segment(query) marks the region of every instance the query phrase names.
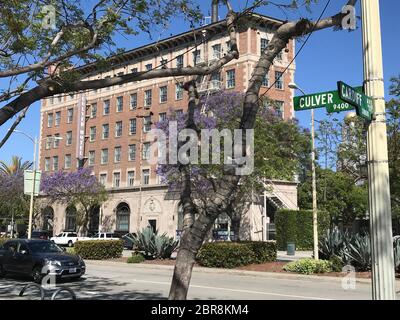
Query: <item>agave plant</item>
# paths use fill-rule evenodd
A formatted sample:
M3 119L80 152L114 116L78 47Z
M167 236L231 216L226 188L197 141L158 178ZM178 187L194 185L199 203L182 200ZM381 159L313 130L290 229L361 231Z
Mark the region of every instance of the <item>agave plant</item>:
M166 233L160 236L157 231L154 232L152 228L144 228L141 232L137 232L137 235L133 237L134 243L138 251L142 252L142 253L146 259L155 259L157 258L166 259L170 258L172 254L177 247L179 243L179 241L172 238L168 237Z
M393 243L394 245L394 258L395 268L397 272L400 272L400 236L395 236L394 239Z
M367 234L363 235L355 234L347 244L344 253L347 259L347 262L354 266L358 271L367 271L371 270L372 261L371 259L370 236Z
M340 231L339 229L335 228L336 229L331 229L327 231L326 235L319 240L319 255L321 259L328 260L335 256L340 258L344 257L343 251L344 251L346 243L346 238L348 238L348 234Z

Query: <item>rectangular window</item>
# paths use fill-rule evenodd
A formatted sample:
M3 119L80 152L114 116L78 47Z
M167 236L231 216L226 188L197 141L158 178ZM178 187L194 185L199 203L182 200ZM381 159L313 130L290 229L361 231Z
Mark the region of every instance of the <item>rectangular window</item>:
M123 98L124 97L120 96L118 97L117 98L116 107L116 111L118 112L122 112L123 110Z
M168 102L167 101L167 86L163 86L159 88L160 99L160 103Z
M213 89L221 89L221 74L218 72L214 72L216 73L212 73L211 77L211 81L210 88Z
M133 93L135 94L131 94L130 97L130 109L133 110L137 108L137 93Z
M103 124L102 127L102 139L108 139L109 137L109 124Z
M152 63L148 63L150 64L146 64L145 67L146 71L148 71L152 70Z
M226 42L226 48L228 54L231 50L231 41L230 40Z
M184 59L183 55L180 55L176 57L176 68L183 68L184 66Z
M229 90L229 88L234 88L235 86L235 69L231 69L233 70L228 70L227 73L227 81L226 86Z
M143 170L142 171L142 181L144 185L148 185L149 184L150 176L150 171L149 169L145 169Z
M53 159L53 171L58 171L59 169L59 165L58 156L54 156Z
M115 131L115 137L121 137L122 135L122 121L118 121L120 122L116 122Z
M181 83L177 84L176 85L176 94L175 98L176 100L180 100L183 99L183 89Z
M221 44L217 44L212 46L213 55L213 59L220 59L221 57Z
M165 113L159 113L159 121L162 122L160 121L165 121L167 118L167 114Z
M166 69L167 68L168 60L163 58L160 60L161 67L162 69Z
M145 107L150 107L152 103L152 90L150 89L151 90L146 90L145 92L145 96L144 103Z
M93 103L91 106L91 118L96 118L97 114L97 103Z
M88 165L91 166L93 166L95 163L95 151L89 151L88 161Z
M269 40L265 38L261 38L260 47L260 54L264 54L263 53L268 46L269 42Z
M138 72L138 68L132 68L131 71L131 73L137 73Z
M52 127L53 125L53 113L49 113L48 115L47 124L48 127Z
M61 112L59 111L55 113L55 126L59 126L61 121Z
M74 114L73 110L74 111L71 107L71 109L68 109L67 112L67 123L72 123L73 121L73 112Z
M99 182L103 185L105 185L107 180L107 174L100 174L99 178Z
M54 148L58 148L60 143L60 136L59 134L55 134L53 140L53 146Z
M134 186L135 178L135 172L133 171L128 171L127 174L127 186L130 187Z
M50 171L50 158L45 158L45 164L44 169L46 172Z
M94 126L89 128L91 129L90 130L89 141L92 142L96 140L96 127Z
M102 149L101 152L101 164L107 164L108 162L108 149Z
M149 116L147 116L143 118L143 131L146 132L150 132L151 128L151 117Z
M130 161L134 161L136 158L136 144L131 144L133 145L129 145L128 156L128 160Z
M103 103L103 115L108 115L110 112L110 100L104 100Z
M279 62L280 61L283 59L283 55L281 50L277 55L276 58Z
M115 172L114 174L113 172L113 186L114 188L118 188L120 185L120 174L119 172Z
M64 168L66 169L70 169L71 167L71 154L67 154L66 156L65 154L64 164Z
M121 161L121 147L119 146L117 147L115 147L114 150L114 162L117 163Z
M181 109L177 110L176 111L176 115L178 118L182 116L183 114L183 110Z
M134 135L132 134L136 134L137 124L137 119L130 119L129 132L129 134Z
M274 102L276 111L278 115L278 116L283 117L284 113L284 102L282 101L276 101Z
M193 53L193 61L194 65L196 65L200 63L201 61L201 50L195 50Z
M262 82L262 86L267 87L269 87L269 78L268 74L266 74Z
M72 131L68 131L66 134L66 145L69 146L72 144Z
M49 99L49 104L52 105L54 104L54 96L51 96Z
M150 158L150 142L147 142L143 143L143 150L142 159L145 160L149 160Z
M283 73L281 72L276 71L275 74L275 88L278 89L283 90L284 88L284 82Z
M45 147L47 150L51 148L51 141L52 139L50 135L46 137L46 145Z

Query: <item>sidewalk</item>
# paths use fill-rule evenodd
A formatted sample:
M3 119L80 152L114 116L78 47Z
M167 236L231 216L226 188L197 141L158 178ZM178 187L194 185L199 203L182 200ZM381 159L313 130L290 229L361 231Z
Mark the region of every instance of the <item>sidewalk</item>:
M295 261L304 258L312 258L313 251L296 251L294 256L289 256L286 251L278 251L277 254L277 261L286 262Z

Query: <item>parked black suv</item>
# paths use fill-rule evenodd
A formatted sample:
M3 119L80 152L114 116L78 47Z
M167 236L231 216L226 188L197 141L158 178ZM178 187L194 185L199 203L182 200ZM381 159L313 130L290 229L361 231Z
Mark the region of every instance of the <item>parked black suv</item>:
M48 240L36 240L16 239L5 242L0 250L0 276L3 276L7 273L31 276L36 283L41 283L42 278L46 275L52 275L58 278L79 278L85 273L86 269L85 263L79 256L67 253L57 245Z

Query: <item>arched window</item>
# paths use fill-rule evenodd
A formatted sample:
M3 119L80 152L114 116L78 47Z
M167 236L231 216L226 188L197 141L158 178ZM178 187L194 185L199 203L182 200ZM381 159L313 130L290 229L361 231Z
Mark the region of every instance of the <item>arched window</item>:
M66 210L66 218L65 227L65 231L76 231L76 208L73 206L68 206Z
M130 209L128 204L124 203L120 203L117 207L116 220L116 231L118 231L129 232L129 231Z
M51 231L53 230L54 216L54 211L52 207L48 206L42 210L43 223L43 227L42 229L47 231Z

